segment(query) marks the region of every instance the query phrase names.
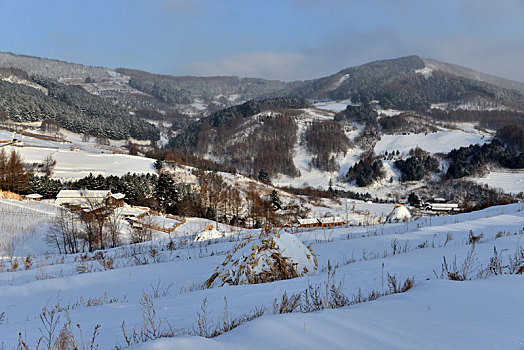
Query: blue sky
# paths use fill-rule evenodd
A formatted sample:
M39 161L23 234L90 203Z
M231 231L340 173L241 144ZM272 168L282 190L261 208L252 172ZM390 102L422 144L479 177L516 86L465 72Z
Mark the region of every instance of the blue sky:
M86 1L64 0L0 0L0 51L39 56L92 65L136 68L158 73L181 75L228 75L251 76L285 80L306 79L331 74L341 69L373 60L415 54L464 65L485 72L524 82L524 0L306 0L271 0L261 1L239 0L94 0Z

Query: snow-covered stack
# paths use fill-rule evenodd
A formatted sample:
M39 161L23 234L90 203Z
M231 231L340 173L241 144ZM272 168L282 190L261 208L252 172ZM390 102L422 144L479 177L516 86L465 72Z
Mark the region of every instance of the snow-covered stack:
M212 276L206 281L205 286L209 288L217 286L247 284L256 284L288 279L314 273L318 266L316 258L310 247L306 247L297 237L287 233L280 233L268 231L246 237L229 252L222 265L218 266Z
M388 215L387 220L387 222L393 222L408 221L411 217L411 215L408 209L403 205L399 204L400 205L396 205L392 212Z
M214 239L223 238L224 234L215 229L213 225L210 225L199 233L195 238L195 241L202 241Z

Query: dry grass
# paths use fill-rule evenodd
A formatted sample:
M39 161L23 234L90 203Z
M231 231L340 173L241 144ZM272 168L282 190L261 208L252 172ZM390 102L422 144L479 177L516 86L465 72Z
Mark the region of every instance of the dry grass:
M32 238L38 228L47 224L51 219L53 215L53 207L40 202L23 202L23 204L9 201L0 201L0 256L12 258L15 250L19 246L25 243Z
M265 230L259 234L246 236L240 243L234 246L232 250L228 252L225 260L214 272L204 285L207 288L217 285L221 286L225 285L254 284L264 283L295 278L303 275L309 272L305 267L303 272L298 270L296 265L278 244L279 233L273 230ZM313 265L315 270L319 266L311 247L306 247L308 261Z

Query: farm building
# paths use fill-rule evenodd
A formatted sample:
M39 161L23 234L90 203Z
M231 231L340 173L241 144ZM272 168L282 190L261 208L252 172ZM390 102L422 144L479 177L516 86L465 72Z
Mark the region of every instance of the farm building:
M35 193L27 195L24 197L29 200L39 201L41 200L43 196L39 194Z
M458 204L450 203L431 203L430 202L428 210L429 209L433 211L459 211L460 209Z
M337 217L327 217L325 218L320 218L298 219L298 227L308 228L321 227L332 227L343 226L345 221L341 218Z
M62 205L74 209L78 209L87 208L95 206L105 205L106 206L119 207L123 206L125 195L120 193L113 194L110 190L61 190L57 195L55 204Z
M309 218L307 219L298 219L298 227L308 228L319 227L320 225L319 221L317 219L313 219Z
M325 218L319 218L318 220L320 223L320 227L332 227L343 226L344 224L344 222L342 218L338 217L327 217Z

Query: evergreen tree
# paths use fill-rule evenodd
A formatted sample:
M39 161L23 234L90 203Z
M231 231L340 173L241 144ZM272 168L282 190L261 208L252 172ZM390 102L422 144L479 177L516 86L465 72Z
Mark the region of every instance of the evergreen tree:
M179 199L179 195L178 190L174 181L171 175L166 173L159 174L159 176L154 189L154 197L158 202L161 209L167 211L175 207L176 203Z
M271 184L271 181L268 173L267 170L261 168L258 174L258 180L263 183L269 185Z
M420 200L418 196L413 192L408 196L408 201L409 205L413 206L414 207L418 207L420 204Z
M164 168L165 165L163 160L159 159L157 159L153 165L156 170L160 173Z
M328 184L328 191L331 193L335 192L334 191L333 186L333 181L331 177Z
M215 220L216 218L216 212L214 208L210 206L211 207L208 207L205 214L205 218L209 219L210 220Z
M55 198L58 193L62 188L62 183L58 180L53 180L46 176L38 176L31 174L29 178L28 186L31 192L40 194L45 199Z
M102 175L100 174L96 177L95 177L89 189L98 190L104 190L108 188L107 186L105 177Z
M270 195L270 198L271 208L275 211L282 209L282 204L281 199L276 190L273 190Z

